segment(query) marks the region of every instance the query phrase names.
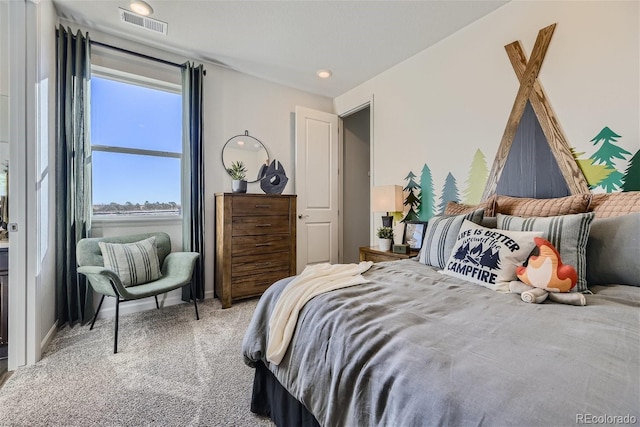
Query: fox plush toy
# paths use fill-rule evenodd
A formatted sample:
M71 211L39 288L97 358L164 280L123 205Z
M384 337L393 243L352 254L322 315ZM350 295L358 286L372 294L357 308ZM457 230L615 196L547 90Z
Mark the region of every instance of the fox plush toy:
M511 292L519 294L524 302L533 303L541 303L548 298L553 301L566 304L582 306L586 305L586 298L582 293L569 292L577 283L577 272L572 266L563 264L559 253L550 242L542 238L534 238L538 254L530 256L526 267L522 266L517 267L516 274L519 280L510 282L509 287Z

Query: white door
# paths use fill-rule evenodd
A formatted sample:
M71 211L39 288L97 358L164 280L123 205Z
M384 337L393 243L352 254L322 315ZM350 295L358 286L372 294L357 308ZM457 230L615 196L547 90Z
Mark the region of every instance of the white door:
M339 222L338 218L339 196L338 176L339 168L338 116L328 113L297 106L295 111L296 115L295 134L296 141L295 146L295 183L297 198L298 221L297 226L297 269L299 274L307 265L326 262L337 263L339 254Z

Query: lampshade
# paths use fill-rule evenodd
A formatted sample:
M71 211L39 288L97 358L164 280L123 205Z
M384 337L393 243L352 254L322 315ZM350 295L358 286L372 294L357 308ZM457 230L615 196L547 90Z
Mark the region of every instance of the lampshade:
M403 209L403 196L402 187L397 185L386 185L384 186L377 186L373 187L372 200L372 208L373 212L401 212Z

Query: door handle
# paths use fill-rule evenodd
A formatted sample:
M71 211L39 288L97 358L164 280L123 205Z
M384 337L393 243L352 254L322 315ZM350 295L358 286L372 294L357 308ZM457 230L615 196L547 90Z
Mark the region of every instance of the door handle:
M309 215L307 215L299 214L298 217L298 219L305 219L309 217Z

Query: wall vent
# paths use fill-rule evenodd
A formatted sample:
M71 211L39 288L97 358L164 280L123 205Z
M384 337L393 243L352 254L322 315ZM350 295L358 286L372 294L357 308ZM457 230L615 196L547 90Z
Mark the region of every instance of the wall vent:
M119 8L120 20L125 23L133 25L151 31L165 35L167 35L167 30L168 24L164 22L136 14L125 9Z

